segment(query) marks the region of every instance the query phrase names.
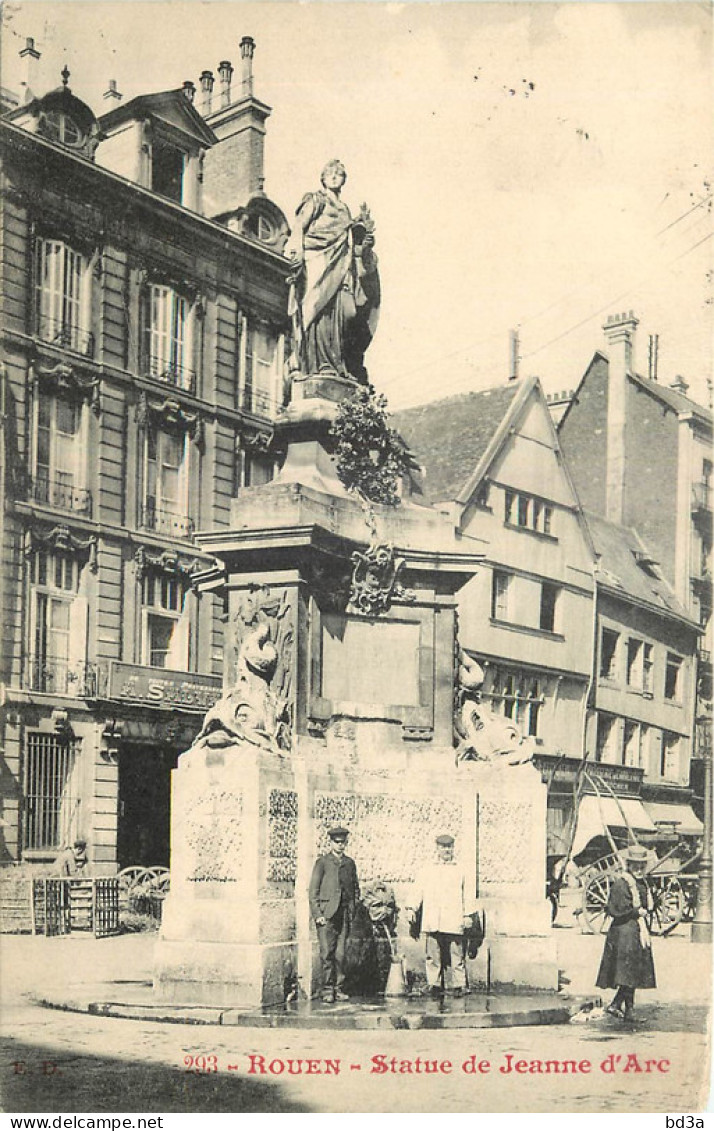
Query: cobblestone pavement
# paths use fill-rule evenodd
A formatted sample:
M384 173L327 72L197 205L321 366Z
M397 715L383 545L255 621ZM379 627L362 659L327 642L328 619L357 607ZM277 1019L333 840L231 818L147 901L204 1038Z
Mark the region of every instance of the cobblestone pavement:
M78 938L56 939L4 936L1 940L3 1013L0 1076L5 1111L88 1112L470 1112L695 1112L706 1108L709 1073L707 1024L710 983L710 948L690 944L687 931L654 943L659 989L640 994L638 1023L629 1028L607 1017L581 1024L481 1031L300 1032L164 1024L113 1019L43 1009L27 1001L26 992L98 979L133 980L150 975L152 937L133 936L97 941ZM591 993L603 940L567 929L556 931L561 965L572 993ZM579 1072L537 1072L532 1061L578 1061ZM207 1072L186 1071L186 1058L213 1057ZM424 1072L424 1060L431 1067L451 1061L452 1071ZM490 1072L463 1071L463 1067L490 1061ZM499 1071L522 1060L527 1071ZM402 1072L403 1061L410 1061L413 1072Z

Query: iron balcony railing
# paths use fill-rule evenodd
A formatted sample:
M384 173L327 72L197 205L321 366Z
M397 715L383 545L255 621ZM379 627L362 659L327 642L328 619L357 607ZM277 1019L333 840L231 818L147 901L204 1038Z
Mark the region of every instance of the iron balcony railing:
M191 538L195 528L194 523L191 517L163 508L157 508L151 505L141 507L140 522L141 528L154 532L180 538Z
M70 661L47 656L30 656L25 663L22 685L25 690L29 690L80 698L95 698L105 693L107 685L107 670L102 666L89 662Z
M95 341L93 333L67 320L52 318L38 314L36 322L36 335L44 341L54 345L69 349L86 357L93 358L95 350Z
M164 359L149 354L146 365L146 375L154 379L195 394L197 382L196 372L187 366L173 362L168 362Z
M92 511L92 499L91 492L85 488L79 488L64 481L61 476L51 477L40 476L30 481L30 497L33 501L54 507L65 511L69 511L89 517Z
M242 394L242 406L243 410L272 419L275 417L278 407L276 399L268 393L262 390L254 388L248 383L243 389Z

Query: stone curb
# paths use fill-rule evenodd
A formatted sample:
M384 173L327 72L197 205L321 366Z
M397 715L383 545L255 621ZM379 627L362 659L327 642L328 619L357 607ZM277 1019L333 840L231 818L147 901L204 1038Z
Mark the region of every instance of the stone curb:
M146 1004L94 999L88 996L65 997L32 996L31 1000L43 1007L62 1011L83 1013L96 1016L174 1024L207 1025L263 1029L316 1030L412 1030L479 1029L567 1024L573 1015L585 1007L598 1005L598 999L591 997L572 998L562 1004L496 1011L488 1010L457 1013L402 1012L397 1003L385 1003L384 1011L319 1012L313 1015L278 1011L274 1013L194 1006L179 1006Z

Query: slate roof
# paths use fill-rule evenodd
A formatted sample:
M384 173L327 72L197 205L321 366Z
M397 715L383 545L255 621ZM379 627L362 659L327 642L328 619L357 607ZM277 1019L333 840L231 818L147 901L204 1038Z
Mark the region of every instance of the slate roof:
M635 384L678 413L690 413L711 427L713 418L713 414L711 410L694 401L687 396L671 388L662 385L655 381L648 380L638 374L631 377Z
M127 102L115 107L100 117L99 124L103 131L108 132L116 128L127 120L137 120L149 115L161 116L172 107L185 121L187 130L192 133L196 139L207 145L217 144L218 138L180 88L175 90L137 96Z
M522 382L513 381L490 389L460 395L393 413L390 422L408 444L416 460L425 471L424 498L430 502L455 500L464 484L470 478L522 386Z
M651 561L653 557L634 529L615 524L587 510L584 515L598 559L599 570L598 579L600 583L614 591L652 606L658 611L664 610L691 623L692 619L678 600L669 584L660 575L656 562L646 568L638 563L638 556L643 563Z
M637 388L651 396L678 414L685 414L690 413L698 420L711 428L714 417L712 410L704 406L678 391L651 380L637 373L631 374L627 377ZM594 364L599 358L605 361L609 368L609 355L598 349L593 356L575 392L574 396L558 424L559 429L577 399L580 390Z

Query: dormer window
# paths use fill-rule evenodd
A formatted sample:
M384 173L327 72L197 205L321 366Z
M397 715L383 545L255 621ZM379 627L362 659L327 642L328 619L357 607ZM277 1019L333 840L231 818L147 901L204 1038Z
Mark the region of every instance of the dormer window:
M185 155L179 148L157 138L153 141L152 158L151 189L158 194L180 203L183 199L183 183L185 160Z
M86 135L74 119L64 112L57 110L52 110L41 113L39 118L38 133L52 141L71 147L81 148L84 144Z
M247 234L254 236L258 240L269 243L273 241L275 237L275 230L272 224L263 214L258 213L250 216L247 223Z

